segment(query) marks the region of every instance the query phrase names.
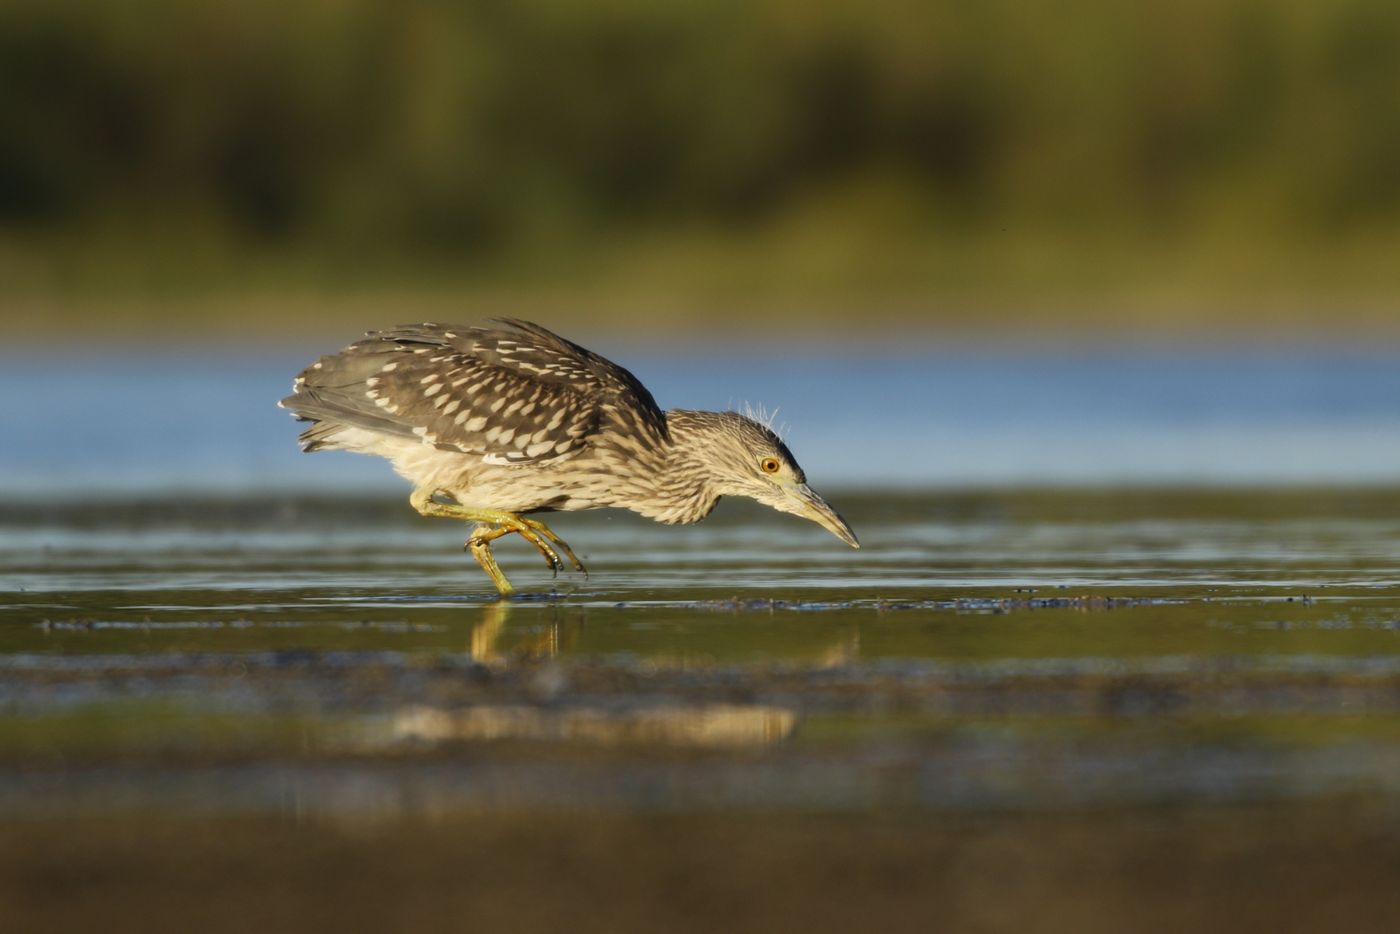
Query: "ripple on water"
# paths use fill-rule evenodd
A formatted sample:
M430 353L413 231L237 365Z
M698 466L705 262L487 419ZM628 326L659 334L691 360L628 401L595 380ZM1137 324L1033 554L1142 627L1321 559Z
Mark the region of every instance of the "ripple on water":
M408 516L398 502L258 501L198 507L0 508L0 814L20 805L99 810L132 801L216 811L275 811L291 796L329 812L556 805L631 810L1081 807L1086 804L1400 794L1400 493L1334 494L1022 492L840 497L866 547L851 552L812 526L759 510L734 509L697 528L676 529L602 515L561 516L555 527L581 549L593 575L551 577L523 544L506 543L501 561L521 592L501 601L460 549L461 529ZM44 770L60 763L67 778L45 792Z

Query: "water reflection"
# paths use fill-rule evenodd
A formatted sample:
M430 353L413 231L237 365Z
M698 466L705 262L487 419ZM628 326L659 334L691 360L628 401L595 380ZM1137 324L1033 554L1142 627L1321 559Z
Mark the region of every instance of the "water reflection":
M595 607L572 600L543 601L526 596L498 599L480 606L471 601L460 606L462 612L475 615L465 644L468 657L474 662L497 669L520 663L595 653L596 634L585 631L590 612L603 631L621 614L633 615L641 629L658 628L647 616L662 605L674 609L724 612L741 619L748 613L839 612L856 609L860 604L762 600L740 601L669 601L665 604L620 602ZM787 639L774 655L812 669L834 668L857 661L861 656L861 623L844 621L836 625L813 625L797 639ZM645 652L648 663L657 668L685 669L713 667L717 658L706 652L685 652L679 643L670 650L662 648ZM871 607L859 607L882 612L906 611L931 604L897 604L878 602ZM618 650L634 656L644 643L618 644ZM75 629L79 624L59 623L60 629Z
M479 620L471 625L467 647L470 658L480 664L498 667L514 662L535 659L551 659L570 651L578 640L580 621L576 616L555 613L546 617L531 613L525 626L512 633L507 625L512 617L514 599L498 598L470 611L479 614Z
M842 501L871 539L861 553L835 549L820 530L759 511L725 510L698 528L677 529L600 514L567 517L570 539L596 549L589 581L550 580L526 546L502 554L520 566L522 593L502 601L458 550L457 529L418 521L395 499L172 500L74 505L0 503L0 812L105 810L126 802L220 812L274 810L290 797L324 813L594 806L624 811L695 808L1010 808L1228 796L1329 795L1348 788L1400 798L1394 767L1400 744L1400 490L1265 493L1126 490L855 495Z
M498 663L502 661L499 645L510 611L508 602L503 599L482 608L480 621L471 628L469 643L469 653L473 659L484 664Z
M386 743L438 744L447 742L504 740L584 743L599 746L727 747L768 746L790 737L797 725L797 715L791 710L773 706L720 704L683 706L668 704L660 707L619 710L581 708L561 709L522 705L500 706L484 705L452 710L415 706L393 714L385 737Z

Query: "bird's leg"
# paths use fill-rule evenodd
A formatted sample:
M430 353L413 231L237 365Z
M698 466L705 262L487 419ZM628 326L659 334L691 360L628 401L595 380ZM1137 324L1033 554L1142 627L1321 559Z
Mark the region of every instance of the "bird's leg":
M436 491L418 490L411 496L410 502L421 515L444 517L476 522L482 524L467 542L467 547L482 565L502 593L509 593L510 586L499 570L490 551L489 542L506 534L516 533L534 546L544 558L548 567L556 573L565 565L549 541L556 542L569 557L576 569L587 572L569 547L542 523L507 511L478 509L454 504L439 503L432 498Z
M466 546L491 579L501 596L513 592L513 587L500 569L491 550L490 542L507 531L502 529L490 529L485 526L478 526L477 530L467 542Z

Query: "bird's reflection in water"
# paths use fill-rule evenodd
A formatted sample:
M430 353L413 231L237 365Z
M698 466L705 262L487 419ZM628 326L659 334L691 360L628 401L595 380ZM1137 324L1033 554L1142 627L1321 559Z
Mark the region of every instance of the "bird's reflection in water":
M706 748L762 746L781 742L793 733L798 719L794 711L767 705L716 704L668 705L624 710L509 704L485 704L457 709L411 706L392 714L387 739L390 744L505 740L584 743L592 745L651 745L681 748ZM481 617L469 634L469 650L474 661L490 665L506 665L513 661L557 658L574 639L579 624L552 618L525 639L504 640L511 611L510 601L502 600L482 608ZM844 640L830 651L841 660L848 658L856 642Z
M386 745L495 741L560 742L605 746L646 745L677 748L761 747L778 743L792 735L799 719L793 710L777 706L720 703L666 704L604 709L572 705L552 691L550 705L523 703L483 704L451 709L422 706L405 707L391 714L388 732L379 734ZM583 621L565 616L541 621L528 632L507 632L513 608L510 599L486 605L469 633L468 648L475 662L500 667L570 655L580 635ZM858 626L805 653L809 663L818 668L838 667L858 659L862 648ZM695 658L651 658L648 662L666 667L686 668L695 665Z
M857 661L861 655L860 627L856 625L851 627L847 632L829 642L813 659L813 668L834 668Z
M394 715L392 735L398 742L437 743L468 741L507 740L545 742L576 742L601 746L648 745L687 748L750 747L772 745L792 735L798 719L793 711L775 706L722 704L670 705L629 710L586 708L561 709L520 704L479 706L450 710L420 706L405 708Z
M474 661L485 665L502 666L517 662L557 658L579 651L584 624L581 614L556 611L551 618L539 620L526 631L515 631L507 638L508 623L512 612L512 600L503 599L481 607L479 620L472 626L466 648ZM800 647L785 646L784 659L820 669L838 667L858 661L862 654L861 629L857 623L840 631L815 637L812 644ZM705 653L652 651L646 654L646 661L652 666L677 669L710 666L715 660Z
M511 601L503 599L482 607L480 620L472 627L469 638L468 649L473 660L486 665L502 665L513 661L556 657L566 650L573 641L579 624L555 618L547 620L537 631L519 635L507 645L504 638L511 611Z
M503 599L482 608L481 620L471 629L468 649L473 660L485 664L501 662L499 642L509 616L509 603Z

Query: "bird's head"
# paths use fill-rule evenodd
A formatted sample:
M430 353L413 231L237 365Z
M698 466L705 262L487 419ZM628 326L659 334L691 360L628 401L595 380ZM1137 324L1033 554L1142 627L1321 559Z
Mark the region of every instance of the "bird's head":
M757 421L734 412L712 413L688 413L673 413L683 416L682 421L694 424L693 455L704 467L709 485L715 494L748 497L773 508L814 521L852 547L859 548L859 541L845 520L808 485L804 473L783 441L771 430Z

